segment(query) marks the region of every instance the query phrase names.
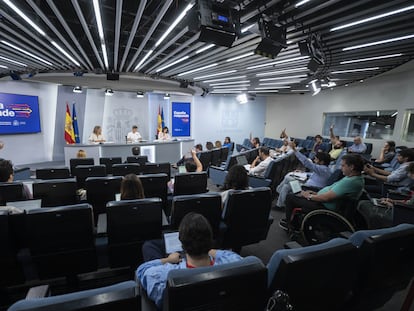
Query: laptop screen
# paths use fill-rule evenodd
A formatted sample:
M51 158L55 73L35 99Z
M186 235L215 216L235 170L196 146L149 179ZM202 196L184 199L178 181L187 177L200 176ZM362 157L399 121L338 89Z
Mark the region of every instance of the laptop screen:
M245 155L240 155L242 156L237 156L236 159L238 165L243 165L243 166L247 164L248 164L248 163L247 159Z
M11 202L7 202L6 204L7 206L11 206L24 210L28 211L29 210L41 208L41 199L37 199L33 200L17 201Z

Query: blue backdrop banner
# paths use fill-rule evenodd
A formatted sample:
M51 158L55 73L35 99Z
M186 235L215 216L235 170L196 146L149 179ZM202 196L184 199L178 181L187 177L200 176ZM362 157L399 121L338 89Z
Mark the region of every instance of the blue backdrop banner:
M191 103L172 102L172 137L187 137L191 136L190 130L191 120Z

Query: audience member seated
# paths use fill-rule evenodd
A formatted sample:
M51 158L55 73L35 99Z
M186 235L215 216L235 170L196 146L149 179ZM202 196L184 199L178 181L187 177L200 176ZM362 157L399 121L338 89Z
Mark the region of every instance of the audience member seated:
M0 159L0 182L5 182L12 183L14 179L14 174L13 165L11 161L3 159ZM27 186L28 185L23 184L23 199L28 200L33 199L33 198L32 194Z
M146 262L140 265L136 272L136 276L142 287L146 292L149 298L154 301L160 311L163 304L163 296L169 271L177 269L187 269L217 265L238 261L242 259L239 255L230 251L212 249L213 237L211 226L205 217L196 213L188 213L182 220L179 227L179 239L182 243L182 247L185 253L182 257L176 252L172 253L165 257L165 252L162 240L146 241L143 246L143 255Z
M82 149L79 149L76 155L76 158L86 158L87 156L86 151Z
M330 157L328 153L324 152L317 152L312 163L306 156L297 150L294 142L291 142L290 145L294 153L297 158L311 173L306 174L308 175L307 180L300 180L304 186L314 188L322 188L326 186L329 178L331 175L331 171L329 167ZM287 174L286 175L283 180L276 189L279 194L276 206L280 207L284 207L286 198L287 195L292 192L290 182L296 179L295 176L295 172Z
M407 175L407 167L409 166L410 162L414 161L414 149L405 149L398 152L397 159L400 165L396 170L390 172L373 166L368 164L364 168L364 172L378 181L390 183L400 188L400 190L406 189L410 187L413 183L412 179ZM366 190L370 193L383 193L383 187L377 184L375 185L367 185Z
M251 139L251 143L253 147L254 148L259 148L260 146L260 139L257 137L255 137Z
M197 154L196 150L192 150L191 152L192 158L190 159L185 159L184 163L183 164L185 167L186 172L190 173L193 172L202 172L203 170L203 166L198 157ZM173 193L174 185L174 179L171 179L168 183L168 187L170 192Z
M311 159L313 159L318 152L328 152L328 150L326 150L324 145L323 144L323 140L322 136L318 134L314 138L315 142L310 153L308 157Z
M215 142L214 148L222 148L222 144L221 141L217 140Z
M375 204L370 200L366 200L360 201L357 208L360 213L364 218L368 226L368 229L377 229L381 228L390 227L393 225L393 213L392 209L395 204L401 204L414 205L414 196L411 195L410 199L402 200L387 198L383 198L379 199L379 205ZM414 162L410 163L407 169L407 174L410 179L414 181Z
M232 143L230 137L226 136L228 137L225 137L223 144L223 147L231 148L232 147Z
M265 147L260 147L259 150L258 155L253 161L250 167L249 174L263 177L268 166L272 159L269 155L269 148Z
M331 185L325 187L316 193L313 191L302 191L299 195L289 194L286 199L286 218L281 220L279 224L283 229L288 230L290 229L290 222L292 214L294 208L301 208L303 214L306 214L313 210L320 209L327 209L337 211L340 203L342 199L350 199L350 200L359 198L364 188L364 179L361 175L364 165L362 158L358 155L343 155L341 162L341 168L342 172L345 177Z
M366 152L367 148L367 146L362 142L362 138L360 136L356 136L353 141L354 141L353 145L350 146L347 150L348 153L356 153L363 154Z
M386 163L390 163L393 158L394 158L395 154L395 146L396 146L394 141L386 141L381 149L379 157L375 160L375 163L380 164Z
M185 155L172 167L178 168L177 167L185 165L186 160L190 159L194 156L189 157ZM194 146L194 150L196 153L204 151L203 150L203 148L201 144L198 144Z
M206 150L210 150L214 149L214 146L212 142L211 141L207 141L209 142L206 142Z
M283 144L280 148L276 148L275 151L278 153L282 154L287 153L292 150L291 146L289 144L289 140L288 138L284 138L283 140Z
M329 153L331 160L335 161L339 156L344 149L345 145L345 142L339 139L339 136L335 136L333 131L334 125L331 125L330 128L330 137L332 146L332 150Z
M249 180L247 172L244 166L240 165L235 165L230 168L227 174L222 188L223 192L221 192L222 202L222 206L224 206L227 200L229 192L232 190L245 190L249 189Z
M121 200L128 200L141 199L145 198L144 191L141 181L137 175L133 174L127 174L122 180L120 190L120 196Z

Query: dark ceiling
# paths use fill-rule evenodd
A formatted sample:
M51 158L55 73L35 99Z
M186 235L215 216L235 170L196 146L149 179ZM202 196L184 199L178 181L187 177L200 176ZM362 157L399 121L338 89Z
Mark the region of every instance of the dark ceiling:
M249 30L241 33L230 48L216 45L198 54L199 49L211 45L199 40L198 26L194 18L197 13L197 1L152 0L130 1L99 0L104 36L100 40L93 0L0 0L0 76L3 80L12 78L39 81L52 81L63 84L95 88L111 87L116 90L137 91L169 91L180 90L184 93L257 93L313 93L309 84L313 79L320 79L323 89L345 85L363 80L387 71L412 59L414 54L414 1L390 0L332 0L326 1L310 0L303 4L298 1L275 0L271 1L217 1L223 6L228 6L238 13L242 29L257 22L261 16L286 30L287 47L282 49L275 59L267 58L253 53L263 37ZM311 72L307 67L310 59L300 54L298 42L309 38L313 35L317 37L323 57L324 64L318 66ZM196 3L159 45L157 41L190 3ZM108 81L105 75L109 72L121 73L119 81ZM341 26L358 21L355 25L332 31L334 27ZM19 14L19 10L30 19L32 25ZM367 47L357 47L364 44L372 44Z

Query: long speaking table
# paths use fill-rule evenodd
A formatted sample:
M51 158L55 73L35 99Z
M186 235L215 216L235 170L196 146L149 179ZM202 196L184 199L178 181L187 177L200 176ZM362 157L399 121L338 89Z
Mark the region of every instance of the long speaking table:
M194 146L194 139L185 139L187 140L167 141L161 141L133 143L126 143L122 144L114 143L92 144L78 144L68 145L64 146L65 164L69 168L71 158L76 158L76 155L79 149L84 149L88 158L94 158L95 165L99 165L99 157L122 157L122 161L124 162L128 156L133 156L132 152L132 148L136 146L140 146L140 155L147 155L149 162L158 163L166 162L175 163Z

